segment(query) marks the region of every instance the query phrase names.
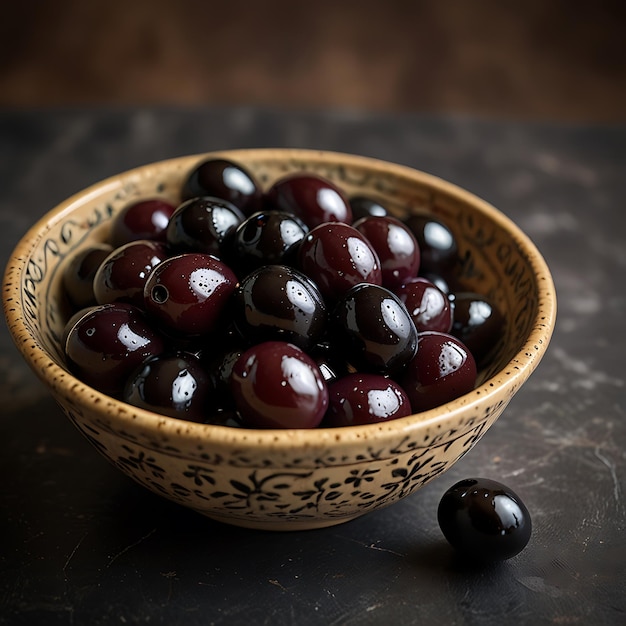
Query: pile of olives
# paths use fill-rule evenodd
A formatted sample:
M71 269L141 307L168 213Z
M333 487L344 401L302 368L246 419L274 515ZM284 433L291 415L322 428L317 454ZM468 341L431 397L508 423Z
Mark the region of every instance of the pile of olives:
M133 405L179 419L248 428L306 428L352 426L394 419L439 406L474 389L478 369L502 333L504 318L487 296L462 290L451 277L459 254L451 228L431 215L414 214L403 220L391 215L379 200L364 196L350 197L331 180L305 171L281 176L266 191L241 164L213 157L198 164L185 178L177 204L153 197L131 202L113 217L108 242L83 248L66 264L62 279L75 313L65 327L63 346L70 370L88 385Z

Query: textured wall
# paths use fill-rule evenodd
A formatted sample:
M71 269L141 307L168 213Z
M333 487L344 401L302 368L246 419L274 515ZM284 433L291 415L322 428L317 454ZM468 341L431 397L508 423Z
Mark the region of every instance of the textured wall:
M375 110L430 111L576 120L623 121L626 108L626 49L622 34L626 21L626 4L619 0L527 0L523 3L494 0L358 0L302 2L283 0L213 2L196 0L95 0L88 2L61 0L44 3L6 3L0 25L0 105L31 106L95 103L136 104L259 104L317 108L326 106Z

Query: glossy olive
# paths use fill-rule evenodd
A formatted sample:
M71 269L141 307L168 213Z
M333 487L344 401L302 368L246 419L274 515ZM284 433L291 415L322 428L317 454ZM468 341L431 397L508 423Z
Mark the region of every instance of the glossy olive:
M472 292L455 292L452 297L453 309L453 321L451 333L465 344L472 353L479 364L483 363L493 349L503 337L505 318L491 299L486 296Z
M445 272L455 265L458 255L458 246L455 236L446 224L435 216L424 213L416 213L403 220L415 237L421 252L421 271Z
M212 380L202 366L198 358L191 354L160 355L146 360L128 379L121 398L128 403L141 408L172 417L197 422L205 422L213 390Z
M102 304L114 302L129 302L139 307L143 306L143 293L145 284L153 269L169 256L165 244L159 242L146 240L136 240L123 245L111 252L101 264L94 276L93 287L95 298L98 304Z
M168 332L174 335L203 335L215 330L220 319L221 314L237 284L237 279L232 270L218 259L208 254L188 253L171 257L157 266L150 275L144 289L144 306L149 315Z
M520 553L529 542L532 531L531 517L527 508L519 496L508 487L499 482L484 478L470 478L459 481L446 491L440 501L437 513L438 523L444 535L451 545L463 555L477 561L492 561L508 559Z
M144 199L130 203L121 210L114 218L111 226L110 241L115 248L136 240L150 240L165 241L165 234L170 219L175 209L173 203L155 197L154 199Z
M457 339L449 334L433 331L418 333L418 346L416 355L408 364L399 381L409 397L413 411L417 413L445 404L474 389L477 375L476 363L470 351Z
M409 399L404 391L396 382L382 375L361 373L353 373L336 380L329 384L329 406L324 419L324 426L333 427L338 427L369 424L384 422L406 416L411 414L411 407Z
M452 325L453 311L449 297L434 284L425 278L417 277L408 281L394 291L406 307L413 320L418 331L424 331L431 330L449 333Z
M247 215L261 209L262 193L260 186L251 172L246 169L242 165L226 159L212 158L199 163L189 174L185 181L181 192L183 200L204 196L210 196L222 199L232 204Z
M92 307L73 320L73 325L66 334L65 351L70 368L85 383L105 393L115 396L121 392L129 375L141 363L149 357L161 354L165 348L164 340L154 329L142 311L132 305L124 303L113 303Z
M305 352L292 344L279 341L270 341L255 345L242 354L235 364L231 378L231 388L237 408L247 426L259 428L315 428L320 424L328 405L328 389L317 365Z
M257 212L250 216L237 227L232 237L228 259L229 263L237 272L239 276L243 276L255 269L264 265L275 264L281 264L294 265L297 246L309 231L308 227L298 218L292 214L281 211L269 211Z
M352 218L354 222L364 217L371 216L378 216L380 217L388 215L388 211L385 206L373 198L365 196L353 196L349 201L352 212Z
M382 285L390 289L394 289L417 275L420 264L420 252L418 244L414 236L408 227L395 217L389 216L368 216L354 222L353 227L363 234L377 254L381 264L382 280Z
M342 189L326 178L315 174L297 172L285 176L274 182L266 194L266 201L270 207L296 215L311 229L323 223L336 221L350 224L353 220L352 213L348 199Z
M243 213L231 203L221 199L210 197L201 197L188 200L177 207L169 222L166 232L166 241L172 249L180 253L189 252L199 252L221 257L227 239L244 219Z
M306 349L320 340L326 329L326 308L322 295L317 287L307 276L295 269L284 265L269 265L256 269L243 279L233 294L231 309L235 326L244 338L251 342L278 340L290 342Z
M348 360L357 370L378 373L395 373L402 369L414 356L417 349L417 331L413 322L405 307L396 295L381 286L366 283L362 283L350 289L338 303L334 311L334 342L344 350Z
M301 270L315 282L324 297L330 302L336 301L344 295L346 291L356 284L364 282L382 285L382 275L379 258L371 245L359 231L346 224L335 222L320 225L310 231L300 244L298 254L298 263Z

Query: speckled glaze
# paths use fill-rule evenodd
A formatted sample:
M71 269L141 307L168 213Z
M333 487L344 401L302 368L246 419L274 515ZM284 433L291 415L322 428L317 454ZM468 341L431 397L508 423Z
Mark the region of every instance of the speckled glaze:
M442 218L452 229L460 245L459 274L470 287L493 298L507 318L505 333L474 391L446 405L384 424L335 429L259 431L190 423L156 415L116 401L83 384L66 370L59 340L70 309L61 291L61 268L80 247L106 240L112 217L131 200L154 195L178 203L183 178L207 153L147 165L105 180L64 201L30 229L15 249L6 271L3 290L5 316L15 344L70 419L96 449L127 475L156 493L217 520L248 527L277 530L305 529L335 525L400 500L448 469L477 443L536 367L547 349L555 322L556 298L550 271L531 241L503 214L471 194L435 177L398 165L355 156L326 152L266 149L211 153L243 163L266 188L280 175L303 170L327 176L347 191L380 199L398 217L413 211L427 211Z

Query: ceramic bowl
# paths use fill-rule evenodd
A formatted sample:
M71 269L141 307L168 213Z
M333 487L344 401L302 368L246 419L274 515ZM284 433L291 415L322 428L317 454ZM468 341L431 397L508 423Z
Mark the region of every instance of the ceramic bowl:
M507 320L503 336L487 367L481 370L475 390L443 406L383 424L333 429L297 430L251 430L185 422L128 406L87 386L68 372L59 343L69 312L60 287L63 263L83 246L106 239L113 216L132 199L156 195L177 202L183 178L206 154L173 159L140 167L100 182L61 203L31 228L17 246L5 273L3 296L6 319L16 346L74 425L116 467L152 492L220 521L258 529L295 530L334 525L394 503L445 472L480 440L538 365L547 348L555 322L556 306L555 291L548 267L530 240L503 214L479 198L443 180L403 166L352 155L317 151L266 149L211 153L243 163L265 187L281 175L300 170L319 173L340 185L349 194L359 193L380 199L399 218L416 211L427 211L446 221L458 240L460 256L459 273L468 286L493 298Z

